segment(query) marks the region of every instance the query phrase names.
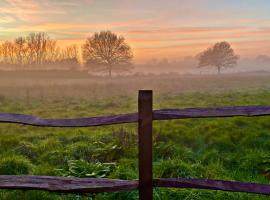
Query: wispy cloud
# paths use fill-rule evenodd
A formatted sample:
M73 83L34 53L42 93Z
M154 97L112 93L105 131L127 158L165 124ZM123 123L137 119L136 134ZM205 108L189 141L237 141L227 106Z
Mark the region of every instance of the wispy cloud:
M226 40L232 43L241 52L247 54L249 50L254 53L256 48L257 54L270 50L270 16L269 11L270 7L270 3L263 0L253 1L248 4L243 4L243 1L190 0L147 0L128 1L124 0L79 0L2 0L0 3L0 39L11 39L22 34L27 34L34 31L41 31L48 32L51 36L60 40L60 43L64 45L68 43L75 42L81 43L94 32L102 30L111 30L126 37L127 40L135 50L136 55L143 56L161 56L170 57L170 56L194 54L202 48L206 48L213 43L222 40Z
M7 24L15 21L12 17L8 16L7 16L3 15L5 16L0 16L0 24Z
M3 4L0 8L0 12L3 14L7 15L10 17L19 21L31 23L45 21L48 16L53 15L61 15L66 14L66 10L62 8L62 4L56 5L58 4L51 4L50 1L46 1L46 0L39 2L40 1L30 0L5 0Z

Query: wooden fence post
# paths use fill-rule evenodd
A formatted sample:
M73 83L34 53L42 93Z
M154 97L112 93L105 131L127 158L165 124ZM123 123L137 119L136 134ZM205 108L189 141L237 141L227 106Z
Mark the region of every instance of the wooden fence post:
M152 158L152 130L153 112L152 108L153 100L152 98L153 94L152 90L139 90L138 107L138 132L139 154L139 200L153 200L153 191Z

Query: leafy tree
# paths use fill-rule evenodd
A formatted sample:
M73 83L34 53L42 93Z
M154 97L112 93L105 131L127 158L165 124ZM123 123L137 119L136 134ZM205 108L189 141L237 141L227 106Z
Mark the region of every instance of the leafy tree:
M88 38L82 48L82 54L87 66L93 71L107 73L110 78L112 75L112 71L117 72L124 72L128 71L132 68L131 65L131 61L133 57L132 51L130 46L126 43L124 37L118 36L110 31L102 31L99 33L95 33L92 37Z
M216 67L218 71L219 74L221 70L223 68L233 67L237 64L237 60L240 58L234 53L234 51L231 47L231 45L227 42L219 42L221 43L217 43L211 48L209 48L198 55L199 63L199 67L203 67L210 66Z

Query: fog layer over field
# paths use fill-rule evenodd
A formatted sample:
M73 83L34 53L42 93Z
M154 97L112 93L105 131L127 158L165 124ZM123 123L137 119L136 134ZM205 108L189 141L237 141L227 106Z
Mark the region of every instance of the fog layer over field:
M114 96L125 95L131 95L136 97L138 89L150 89L154 90L155 94L175 94L187 92L219 92L247 90L266 89L270 89L270 73L268 72L223 74L218 75L214 74L188 74L182 75L174 74L152 75L138 75L120 76L109 78L92 76L83 71L78 72L70 71L2 71L0 74L0 94L3 96L18 98L23 97L30 98L32 97L49 99L70 97L75 98L94 98Z
M192 74L217 74L216 69L212 67L198 68L198 60L194 57L186 57L186 58L175 60L169 60L165 58L159 59L153 59L146 63L141 64L137 64L133 71L136 73L151 73L155 74L166 73ZM240 58L237 65L235 67L231 68L224 69L222 73L230 73L247 72L270 71L270 57L265 55L260 55L254 58Z

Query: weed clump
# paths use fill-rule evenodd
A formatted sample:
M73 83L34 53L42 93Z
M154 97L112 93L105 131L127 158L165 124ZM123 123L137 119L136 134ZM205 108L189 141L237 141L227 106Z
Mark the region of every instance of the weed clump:
M22 156L14 155L10 155L0 158L0 174L3 175L15 175L30 174L33 168L33 166L30 161L26 158Z

